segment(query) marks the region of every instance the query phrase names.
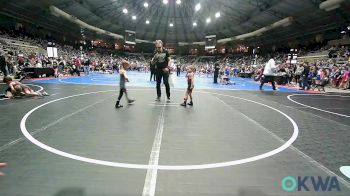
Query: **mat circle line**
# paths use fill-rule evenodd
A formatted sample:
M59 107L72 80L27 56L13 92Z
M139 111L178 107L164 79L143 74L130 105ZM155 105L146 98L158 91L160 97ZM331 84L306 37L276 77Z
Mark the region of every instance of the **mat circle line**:
M242 159L232 161L213 163L206 164L188 165L158 165L156 169L161 170L196 170L218 168L232 166L257 161L272 156L281 152L285 150L292 145L297 138L299 133L299 129L295 121L290 117L288 115L277 109L262 103L247 99L239 97L224 94L198 91L198 93L217 95L222 96L243 100L248 102L257 104L268 108L277 112L281 114L289 120L293 126L293 133L290 139L285 143L281 146L275 149L265 153ZM81 96L95 94L99 93L116 92L116 90L109 90L105 91L100 91L78 94L64 97L47 102L36 107L32 109L22 117L20 124L20 127L23 134L26 138L34 144L43 149L55 154L68 158L84 162L107 166L124 168L133 169L154 169L154 166L145 164L135 164L116 162L107 161L94 159L80 156L61 151L45 144L39 141L32 136L29 132L26 127L26 122L28 118L32 113L40 108L45 106L51 103L57 102L62 100L76 97ZM149 89L129 89L132 90L151 90Z
M323 95L313 94L292 94L287 96L288 100L289 100L299 105L309 108L331 114L340 116L348 118L350 118L350 116L348 115L343 114L329 111L328 110L324 110L319 108L307 105L299 102L292 99L291 97L296 96L321 96Z

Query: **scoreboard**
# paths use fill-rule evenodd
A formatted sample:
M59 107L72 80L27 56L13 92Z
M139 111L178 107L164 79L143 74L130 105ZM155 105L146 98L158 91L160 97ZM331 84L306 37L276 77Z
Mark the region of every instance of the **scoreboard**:
M290 49L290 53L288 55L288 62L291 64L295 64L297 63L298 55L298 50L296 49Z
M130 44L135 45L136 43L136 33L134 31L126 30L125 31L125 42L126 44Z
M210 36L206 36L205 39L205 49L214 49L216 46L216 35L208 35Z

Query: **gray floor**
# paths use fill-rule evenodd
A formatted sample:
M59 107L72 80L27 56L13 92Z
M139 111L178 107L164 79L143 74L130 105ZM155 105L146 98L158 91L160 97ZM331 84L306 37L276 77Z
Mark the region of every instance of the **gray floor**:
M283 116L277 112L260 105L224 95L240 97L259 102L275 108L285 113L295 120L300 130L299 136L293 146L278 154L258 161L233 166L200 170L182 170L176 171L158 170L156 182L155 195L260 195L264 196L281 195L350 195L350 189L346 186L350 181L339 172L339 166L350 165L349 136L350 118L341 117L297 105L286 98L289 93L240 91L220 91L208 90L195 93L195 106L185 108L178 106L184 94L183 90L172 90L172 102L165 105L154 103L155 89L130 88L129 95L137 99L136 104L116 110L114 106L117 92L107 92L70 98L49 104L35 111L27 120L27 128L36 139L49 146L70 153L85 157L107 161L137 164L149 164L150 155L158 127L159 115L164 113L164 122L159 159L159 165L186 165L207 164L237 160L261 154L279 147L292 136L293 128L291 123ZM57 196L70 195L85 196L116 195L142 195L146 179L147 169L128 169L98 165L70 159L54 154L36 146L24 137L19 126L22 117L33 108L49 101L76 94L115 89L108 86L60 85L43 85L46 91L55 95L39 99L0 100L0 134L0 161L7 162L9 166L2 170L7 175L0 178L0 196L10 196L14 195ZM280 182L286 176L334 176L339 175L341 191L325 192L307 191L287 193L281 189ZM314 107L337 108L336 112L350 115L350 98L335 102L319 97L297 97L294 99ZM348 182L343 182L342 177Z

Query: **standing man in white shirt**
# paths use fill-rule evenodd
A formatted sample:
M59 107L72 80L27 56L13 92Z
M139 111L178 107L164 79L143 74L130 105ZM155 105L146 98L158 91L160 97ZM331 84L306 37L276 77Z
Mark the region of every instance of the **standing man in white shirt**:
M274 79L276 70L277 67L275 63L274 56L272 55L270 55L270 60L268 62L265 66L263 74L263 78L261 79L261 83L259 89L262 90L263 90L262 88L264 84L264 83L271 82L273 90L276 90Z

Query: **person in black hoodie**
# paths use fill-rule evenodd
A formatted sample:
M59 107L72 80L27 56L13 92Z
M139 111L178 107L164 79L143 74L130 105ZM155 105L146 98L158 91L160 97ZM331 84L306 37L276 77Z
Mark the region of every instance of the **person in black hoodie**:
M3 74L5 78L8 74L7 61L6 63L5 55L1 50L0 52L0 69L3 73Z
M220 67L219 63L217 61L214 65L214 83L217 84L217 80L219 75Z
M181 72L181 65L179 64L176 65L177 71L177 76L180 76Z
M155 44L156 48L156 51L153 58L151 62L156 66L156 77L157 83L156 87L157 91L157 96L156 101L160 101L161 95L161 84L162 78L166 89L167 99L169 102L170 100L170 87L169 83L170 67L169 63L170 61L170 56L168 52L168 51L163 48L163 42L160 40L156 40Z
M87 56L84 63L84 72L85 76L89 75L90 70L90 66L91 62L89 58Z
M308 83L309 77L310 68L308 62L307 62L305 63L304 64L304 69L301 75L301 83L299 91L300 90L306 90L310 89L309 82Z

